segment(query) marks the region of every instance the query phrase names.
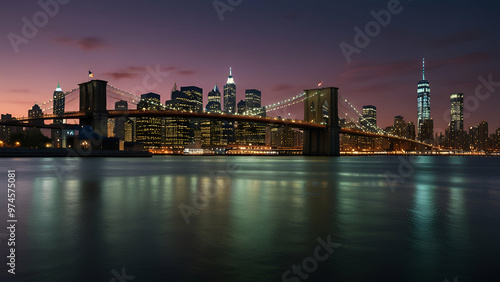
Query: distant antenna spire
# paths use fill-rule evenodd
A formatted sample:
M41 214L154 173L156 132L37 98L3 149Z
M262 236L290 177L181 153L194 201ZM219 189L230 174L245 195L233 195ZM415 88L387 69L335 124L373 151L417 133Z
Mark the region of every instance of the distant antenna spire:
M60 88L60 84L58 80L58 84L57 87L55 91L59 91L59 92L63 90Z
M173 85L172 92L178 91L177 90L177 85L175 81L174 83L174 87Z
M230 74L227 81L227 84L235 84L234 81L233 77L232 76L232 69L230 66Z
M425 80L425 58L423 58L423 80Z

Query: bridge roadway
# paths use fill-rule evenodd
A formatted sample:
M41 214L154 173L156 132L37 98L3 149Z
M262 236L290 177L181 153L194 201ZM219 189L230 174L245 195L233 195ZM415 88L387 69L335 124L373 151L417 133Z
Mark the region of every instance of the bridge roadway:
M290 119L283 119L271 117L265 117L238 115L220 114L215 113L199 112L172 110L133 110L123 111L109 110L107 111L109 118L126 117L177 117L194 118L209 119L226 120L248 122L255 122L259 123L280 125L307 130L323 130L327 128L326 125L312 122ZM437 149L437 147L418 141L404 138L392 135L388 135L361 131L355 129L345 128L341 128L340 133L348 135L381 138L388 138L394 140L412 143L423 146L429 149ZM74 111L72 112L66 112L62 115L45 115L41 117L33 118L18 118L16 122L23 122L36 120L67 119L79 119L87 117L85 112Z

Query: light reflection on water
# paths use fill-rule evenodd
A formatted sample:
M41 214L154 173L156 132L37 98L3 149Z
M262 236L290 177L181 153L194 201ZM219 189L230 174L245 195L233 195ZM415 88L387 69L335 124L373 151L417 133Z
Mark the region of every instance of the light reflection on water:
M15 168L18 173L18 257L19 267L16 281L108 281L113 278L110 270L126 268L128 274L136 276L136 281L280 281L282 273L311 256L319 238L325 238L331 233L332 241L343 244L310 275L310 281L440 281L458 276L460 281L487 280L491 277L499 277L500 231L500 190L497 173L500 158L437 157L416 157L413 162L415 170L391 191L385 175L388 171L397 174L401 160L395 157L290 158L226 157L156 157L152 159L84 159L60 181L54 172L52 159L12 159L0 164L3 170ZM179 209L180 203L196 208L187 225ZM7 202L5 193L0 196L1 203ZM1 220L7 219L2 209ZM0 250L7 251L4 244Z

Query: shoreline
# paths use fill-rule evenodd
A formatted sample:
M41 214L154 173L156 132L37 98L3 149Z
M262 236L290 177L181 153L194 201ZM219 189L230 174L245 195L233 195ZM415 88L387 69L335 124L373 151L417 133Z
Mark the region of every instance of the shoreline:
M140 157L150 157L154 156L149 152L145 151L125 151L103 150L79 151L72 149L43 149L21 148L0 148L0 158L10 158L27 157L31 158L36 157L56 157L60 158L69 157L85 158L100 157L115 157L119 158Z

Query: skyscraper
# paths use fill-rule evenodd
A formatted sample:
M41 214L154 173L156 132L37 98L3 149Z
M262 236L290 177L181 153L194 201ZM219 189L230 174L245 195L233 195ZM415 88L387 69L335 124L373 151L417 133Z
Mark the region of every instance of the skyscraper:
M178 99L182 98L186 105L182 107L187 109L187 110L195 112L203 112L203 89L195 86L188 86L186 87L181 87L182 96L177 98ZM200 124L201 120L197 118L189 118L189 129L190 143L200 141L200 129L201 131Z
M182 117L164 117L163 122L162 147L165 147L174 151L182 151L185 146L189 144L191 133L190 135L189 119ZM177 85L175 83L171 93L171 100L166 101L166 108L169 110L192 110L194 105L187 94L177 89Z
M363 108L362 113L361 124L371 131L375 131L375 129L377 125L377 109L375 106L371 105L364 105Z
M238 102L237 107L237 113L240 114L244 114L245 110L246 112L247 107L246 102L245 100L240 100L242 101Z
M236 85L233 78L232 74L232 70L230 67L230 74L227 81L226 85L224 87L224 107L223 111L228 114L236 114ZM235 125L233 121L223 121L223 138L229 143L235 143L235 132L234 127Z
M429 82L425 78L425 58L423 64L422 80L418 83L417 90L417 107L418 111L417 116L418 123L417 121L419 140L427 140L432 139L432 132L431 133L431 138L428 138L428 133L429 127L432 122L427 122L426 128L421 128L426 120L431 120L430 109L430 86Z
M60 87L59 81L57 87L53 94L53 115L60 115L64 114L65 108L65 97L64 93ZM59 148L63 147L64 131L60 129L52 129L51 135L53 142L54 147ZM54 124L57 125L63 124L63 119L54 119Z
M451 112L451 116L450 127L452 131L456 131L458 132L463 131L464 125L463 113L464 105L463 93L456 93L450 95Z
M245 98L246 106L247 110L253 111L261 108L261 91L254 89L249 89L245 91Z
M65 97L64 93L60 87L60 83L58 82L57 88L54 92L53 97L53 114L56 115L60 115L64 114L65 108ZM54 119L54 124L62 124L64 120L60 119Z
M394 122L392 130L392 134L393 134L400 137L407 138L408 136L408 132L407 134L408 127L405 121L403 116L396 116L394 120Z
M451 112L450 119L449 140L448 144L450 148L461 149L466 149L465 138L463 113L464 105L463 93L455 93L450 95Z
M223 140L223 136L222 121L218 120L210 119L206 119L201 121L201 145L206 148L210 148L228 145ZM213 89L208 95L208 102L206 106L206 111L209 113L221 113L221 94L216 83Z
M256 145L265 145L266 125L252 122L253 123L241 123L244 129L245 139L245 143ZM246 115L255 115L265 117L265 110L261 106L261 91L254 89L247 89L245 93Z
M12 134L22 131L22 127L17 127L0 125L0 141L2 141L4 145L9 141ZM5 122L15 122L16 118L13 118L11 114L1 114L0 119L0 121Z
M206 110L207 112L216 113L220 113L221 111L221 94L218 88L217 84L216 83L213 90L208 93L208 101L206 106Z
M201 88L194 86L188 86L186 87L181 87L181 92L183 93L188 105L189 109L190 110L198 112L202 112L203 110L203 91Z
M113 131L113 136L120 139L121 140L125 140L125 123L127 118L124 116L115 119L115 121ZM115 104L115 110L120 111L124 111L128 110L128 105L127 101L126 101L120 100L122 101L117 101Z
M408 131L408 138L414 140L416 139L416 130L415 125L412 121L408 122L408 127L407 125Z
M490 149L488 147L489 136L488 131L488 122L484 121L482 121L478 126L478 144L477 149L483 151Z
M230 67L230 74L227 81L226 85L224 87L224 112L230 114L234 114L236 111L236 85L234 81L234 79L232 75L232 70Z
M145 149L159 149L161 144L161 130L162 122L161 118L157 117L138 117L136 123L136 136L137 142L143 143ZM141 99L137 105L137 109L155 110L159 110L160 99L160 95L155 93L149 93L141 95Z
M29 110L28 111L28 117L31 118L43 117L43 112L41 108L35 103L35 105ZM43 125L45 121L41 120L33 120L35 121L30 121L31 124L36 125ZM42 132L41 131L41 129L32 129L38 131Z

